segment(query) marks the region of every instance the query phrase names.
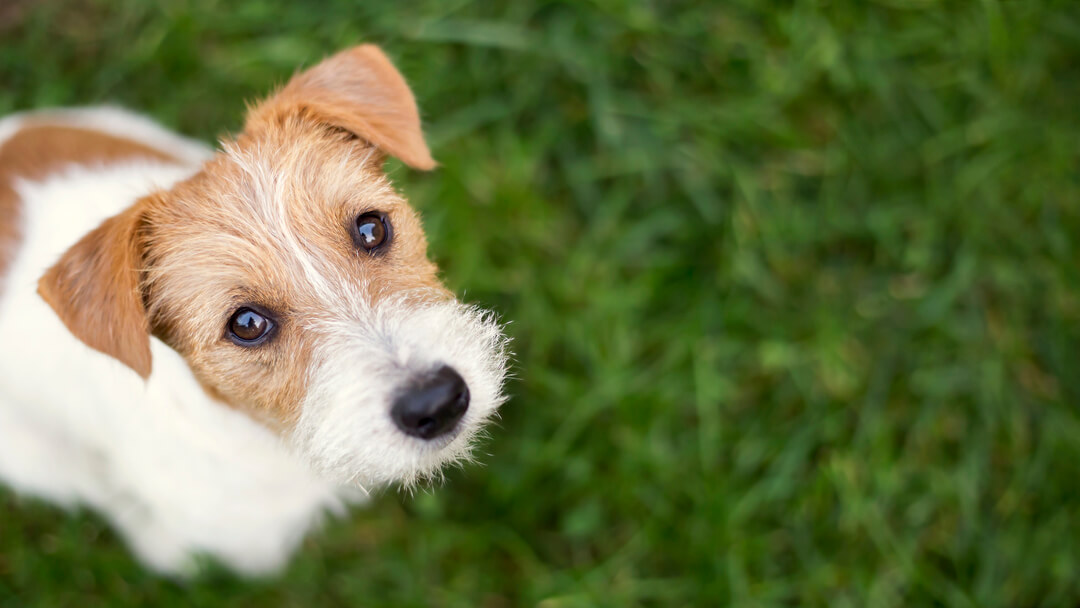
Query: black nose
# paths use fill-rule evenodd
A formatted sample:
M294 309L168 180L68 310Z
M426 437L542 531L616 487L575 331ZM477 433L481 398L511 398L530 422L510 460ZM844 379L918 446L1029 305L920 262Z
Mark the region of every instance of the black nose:
M395 400L391 412L392 419L404 433L427 440L434 438L451 430L461 418L468 408L469 400L469 392L466 383L456 371L444 365L431 376L412 386Z

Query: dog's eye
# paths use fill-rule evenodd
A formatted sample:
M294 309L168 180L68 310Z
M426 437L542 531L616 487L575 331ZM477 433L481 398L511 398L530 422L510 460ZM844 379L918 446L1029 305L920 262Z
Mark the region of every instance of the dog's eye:
M356 231L354 237L359 247L368 252L374 252L385 245L390 240L391 232L391 227L384 213L365 213L356 219Z
M245 307L237 310L231 318L228 324L228 332L235 342L242 345L251 345L259 341L266 336L273 327L273 323L265 316L250 308Z

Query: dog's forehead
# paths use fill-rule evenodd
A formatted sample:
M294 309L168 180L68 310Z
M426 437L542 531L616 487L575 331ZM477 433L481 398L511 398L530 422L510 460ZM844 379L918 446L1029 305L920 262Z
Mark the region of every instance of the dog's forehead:
M225 144L222 151L198 174L169 193L153 224L155 262L150 269L151 279L182 300L221 310L246 301L276 307L319 308L366 291L370 295L419 288L442 289L426 253L426 241L417 214L391 186L371 148L346 141L335 134L300 132L290 137L244 139ZM393 241L389 252L377 257L358 250L349 228L359 215L375 211L385 213L392 225Z
M298 236L319 241L328 225L345 221L359 209L374 208L389 212L409 207L392 187L375 158L376 152L371 146L349 145L337 138L301 130L292 137L242 138L234 142L224 142L222 150L191 185L196 186L192 194L210 199L207 203L221 205L222 217L216 217L227 229L230 224L249 223L269 238Z

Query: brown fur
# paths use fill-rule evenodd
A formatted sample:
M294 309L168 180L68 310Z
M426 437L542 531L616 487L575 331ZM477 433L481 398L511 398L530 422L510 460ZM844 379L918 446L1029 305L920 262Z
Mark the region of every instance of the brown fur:
M436 167L421 132L419 114L412 92L403 78L380 49L372 45L362 45L336 54L295 77L279 92L250 111L244 130L252 134L279 128L283 120L306 113L314 119L349 131L387 154L398 158L415 169L428 170Z
M362 46L338 54L293 78L282 90L250 111L244 132L193 176L169 190L143 199L84 238L42 279L41 294L56 308L73 333L92 346L116 357L145 377L150 371L149 332L179 351L209 394L281 428L293 424L307 389L308 373L318 335L311 322L347 311L357 297L370 303L406 292L412 298L438 299L450 297L437 278L436 267L427 259L425 238L417 214L392 188L382 169L383 154L396 156L414 168L432 168L434 164L423 138L415 102L404 80L377 47ZM276 331L268 341L256 347L238 346L228 338L226 326L233 313L242 306L255 306L274 315ZM374 211L386 213L394 236L379 256L357 249L349 229L359 215Z
M19 242L20 201L14 187L17 178L39 180L54 172L72 164L85 165L100 165L139 158L147 158L164 161L174 161L173 156L138 142L87 129L28 121L16 133L0 145L0 278L5 277L14 252Z
M148 209L150 272L148 298L154 331L187 359L197 376L211 394L284 427L292 424L305 391L315 337L304 322L329 314L324 301L304 279L288 235L300 242L324 273L334 278L337 292L363 292L370 302L406 291L423 291L431 297L450 297L437 279L436 268L427 258L425 238L417 215L393 190L368 146L302 115L286 120L277 128L239 137L231 153L212 160L204 171L173 189L164 200ZM249 303L273 313L277 322L276 335L258 348L239 348L224 336L224 327L234 310ZM356 217L371 210L387 213L393 229L393 238L385 254L373 257L357 249L347 228ZM268 174L281 176L280 196L285 204L284 215L266 209L278 201L258 199L259 184L237 159L255 159Z

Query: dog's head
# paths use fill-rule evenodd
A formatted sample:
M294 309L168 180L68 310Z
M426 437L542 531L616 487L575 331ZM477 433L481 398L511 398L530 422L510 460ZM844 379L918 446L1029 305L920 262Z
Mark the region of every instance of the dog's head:
M250 109L244 130L190 179L141 200L78 241L42 278L38 290L78 339L124 363L146 379L151 373L150 336L154 335L180 353L210 395L270 426L291 442L319 471L337 480L364 484L416 480L467 454L469 441L500 404L506 354L504 337L491 315L458 302L440 283L417 214L391 186L381 167L388 154L412 167L429 170L435 165L425 144L412 92L384 54L374 46L360 46L332 57L293 78L282 90Z

